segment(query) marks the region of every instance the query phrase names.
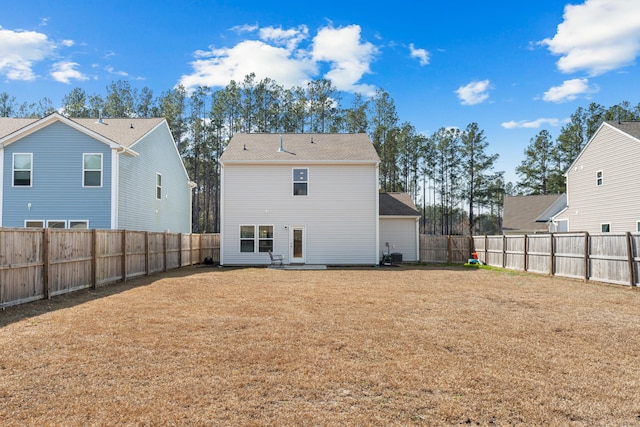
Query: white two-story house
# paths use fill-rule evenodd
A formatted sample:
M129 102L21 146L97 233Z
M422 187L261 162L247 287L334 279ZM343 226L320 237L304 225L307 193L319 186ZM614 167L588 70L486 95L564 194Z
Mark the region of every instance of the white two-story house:
M567 207L553 218L553 222L561 229L578 232L640 232L640 122L622 121L607 121L602 124L588 142L566 173L567 197Z
M286 264L375 265L380 261L378 174L379 158L367 134L237 134L231 140L220 159L221 167L221 265L259 265L270 264L269 251L283 256Z

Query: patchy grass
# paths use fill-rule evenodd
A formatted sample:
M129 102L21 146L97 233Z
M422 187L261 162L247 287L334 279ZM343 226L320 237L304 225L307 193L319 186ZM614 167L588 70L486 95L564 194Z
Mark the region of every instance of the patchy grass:
M0 417L3 425L438 425L640 425L640 294L627 288L531 275L512 275L499 271L470 268L407 266L393 269L331 269L323 271L293 271L196 267L7 309L0 314Z

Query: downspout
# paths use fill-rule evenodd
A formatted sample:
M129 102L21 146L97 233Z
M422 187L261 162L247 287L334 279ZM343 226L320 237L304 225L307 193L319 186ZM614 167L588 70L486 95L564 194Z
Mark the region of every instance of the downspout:
M379 258L378 257L378 253L380 249L380 238L379 234L380 228L379 200L379 162L376 162L374 167L375 169L374 192L375 196L375 201L376 223L376 228L375 251L373 261L374 259L374 265L378 265Z
M112 150L111 179L111 229L113 230L118 229L119 223L119 159L119 154L125 152L127 148L119 147Z
M219 244L219 263L221 266L224 265L224 252L225 222L225 186L224 173L225 171L223 163L219 162L220 164L220 226L219 233L220 231Z

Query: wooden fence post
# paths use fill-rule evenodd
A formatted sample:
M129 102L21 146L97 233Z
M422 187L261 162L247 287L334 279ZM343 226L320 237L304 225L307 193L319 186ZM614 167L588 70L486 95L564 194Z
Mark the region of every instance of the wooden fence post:
M550 260L549 273L552 277L554 274L554 260L555 242L553 233L550 233Z
M528 271L528 240L529 242L528 236L526 233L524 236L524 247L523 252L524 258L523 267L525 272Z
M149 231L145 232L145 259L146 275L148 276L150 273L150 248L149 235Z
M43 278L44 284L43 288L44 298L46 299L50 299L50 235L50 228L44 228L43 231Z
M121 230L122 234L122 238L121 242L122 248L122 256L121 260L122 276L122 282L126 282L127 278L126 265L126 260L127 250L126 246L127 242L126 237L126 230Z
M168 256L167 252L168 240L168 233L166 230L163 235L163 253L164 251L163 258L164 256L163 263L163 271L166 272L167 270L167 260Z
M452 242L451 235L448 235L447 238L447 263L450 264L452 263Z
M502 268L506 268L507 248L507 239L506 235L503 235L503 237L502 242L503 240L502 249Z
M483 261L488 264L488 237L485 233L484 240L485 240L484 245L484 257Z
M181 268L182 266L182 238L183 234L181 233L179 233L179 237L178 254L178 268Z
M632 248L632 238L630 232L626 232L626 243L629 274L630 287L635 287L636 285L635 281L634 256Z
M95 289L97 288L98 278L98 272L97 274L98 268L98 230L94 228L92 231L92 247L93 245L92 252L92 288Z
M589 280L589 233L585 231L584 250L584 280L587 281Z

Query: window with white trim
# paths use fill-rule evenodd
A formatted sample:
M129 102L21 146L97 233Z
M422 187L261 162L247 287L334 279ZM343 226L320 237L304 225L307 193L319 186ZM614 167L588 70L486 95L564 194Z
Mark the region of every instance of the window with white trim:
M69 228L72 229L88 229L88 221L84 220L70 220L69 223Z
M306 196L308 193L308 169L304 168L299 169L293 169L293 196Z
M636 226L636 231L639 232L640 232L640 221L637 221Z
M601 226L601 232L606 233L610 232L611 228L611 227L610 223L602 223Z
M251 252L251 253L255 252L255 225L240 225L240 252Z
M259 225L258 227L259 231L258 236L258 252L273 252L274 243L273 234L274 227L271 225Z
M161 198L162 200L162 175L159 173L157 173L156 176L156 198L160 200Z
M25 223L25 227L28 228L44 228L44 221L40 220L26 220Z
M47 223L47 228L57 228L62 229L66 228L66 221L64 220L48 220Z
M83 187L102 187L102 153L84 153L83 156Z
M18 186L31 187L32 183L32 167L33 153L13 153L13 186Z
M596 174L596 185L598 186L602 186L603 184L603 171L597 171Z

